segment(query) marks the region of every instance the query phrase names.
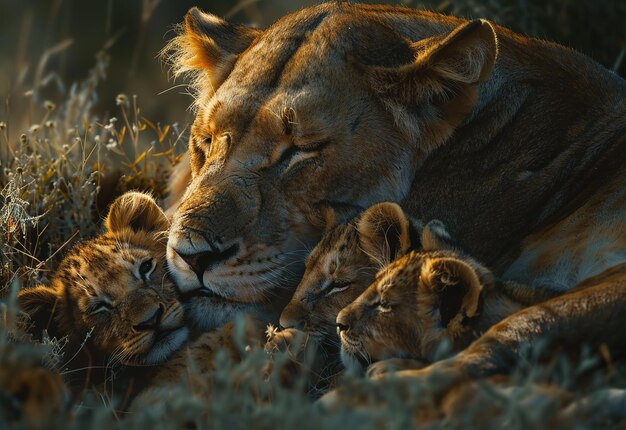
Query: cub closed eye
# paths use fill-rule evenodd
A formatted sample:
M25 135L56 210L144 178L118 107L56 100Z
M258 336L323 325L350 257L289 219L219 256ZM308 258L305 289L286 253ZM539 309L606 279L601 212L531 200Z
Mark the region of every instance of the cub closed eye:
M89 315L95 315L101 313L105 313L103 312L109 313L113 310L113 306L110 302L103 300L96 302L89 306L88 311Z
M338 293L347 289L351 283L350 281L332 281L325 289L325 295L328 296Z
M155 267L155 263L154 259L148 259L150 260L146 260L141 263L138 270L140 278L145 281L149 280L149 277L153 271Z
M378 302L378 308L380 312L389 312L393 309L392 308L388 301L382 300Z
M378 310L383 313L392 311L392 307L390 303L385 300L380 299L376 301L369 304L368 307L371 309L378 309Z

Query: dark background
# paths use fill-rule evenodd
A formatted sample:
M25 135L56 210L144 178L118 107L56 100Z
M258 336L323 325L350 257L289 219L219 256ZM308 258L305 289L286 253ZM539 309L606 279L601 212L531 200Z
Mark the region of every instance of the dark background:
M4 105L0 110L0 121L10 122L13 128L11 135L16 136L35 119L29 105L44 100L32 100L29 90L37 87L36 98L63 100L71 89L72 83L84 79L95 62L95 54L106 47L110 58L106 79L99 87L98 111L103 115L115 109L115 97L118 93L137 94L145 116L155 121L187 123L190 118L188 107L191 102L182 86L160 94L175 84L168 81L167 70L156 56L172 33L172 26L181 21L186 11L193 5L234 21L264 27L279 17L298 8L317 3L311 0L228 0L224 1L168 0L1 0L0 26L2 35L0 46L0 97ZM485 17L525 34L556 41L584 52L609 68L626 76L626 1L622 0L430 0L418 1L388 2L475 18Z

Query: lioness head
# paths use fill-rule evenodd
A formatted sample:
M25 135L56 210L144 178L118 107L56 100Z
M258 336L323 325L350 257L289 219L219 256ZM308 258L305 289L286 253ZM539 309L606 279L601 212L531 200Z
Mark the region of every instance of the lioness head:
M399 206L394 203L380 203L370 207L357 218L334 227L325 234L307 259L305 272L291 300L282 312L280 318L280 323L283 328L296 328L317 336L336 336L336 318L339 311L356 299L372 282L378 269L407 253L410 249L420 246L419 232L422 223L409 220Z
M445 17L438 23L415 12L412 18L424 25L402 26L389 22L389 17L374 7L331 3L299 11L283 18L264 31L232 24L194 8L188 12L180 33L165 50L178 74L189 74L197 91L197 115L191 131L189 146L192 181L173 219L166 254L180 291L199 294L219 304L224 319L250 304L278 304L301 279L306 251L319 240L324 225L322 213L332 207L339 219L349 219L375 202L400 200L407 194L416 169L429 153L444 143L475 104L478 84L488 78L496 57L496 37L492 26L483 20L468 22Z
M80 242L70 250L47 285L19 291L18 300L21 309L29 315L38 333L45 328L52 337L68 337L72 349L84 341L97 357L129 365L159 363L164 361L186 341L189 332L183 322L183 308L176 296L175 286L168 277L165 268L165 243L169 222L152 198L144 194L132 192L119 197L111 207L105 222L106 232L92 239Z
M450 250L442 251L412 252L381 270L372 284L356 300L337 315L337 329L341 339L341 356L345 366L350 368L363 369L373 362L389 358L409 358L432 361L442 340L449 340L453 348L471 332L471 320L480 314L481 293L485 287L494 284L491 272L474 260Z

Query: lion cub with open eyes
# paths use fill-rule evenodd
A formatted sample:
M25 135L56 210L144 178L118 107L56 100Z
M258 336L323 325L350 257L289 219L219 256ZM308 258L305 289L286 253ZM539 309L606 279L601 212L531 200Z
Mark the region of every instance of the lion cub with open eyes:
M318 350L322 362L315 365L331 372L339 370L339 339L336 329L336 318L338 313L360 295L374 280L377 270L414 249L454 248L453 244L442 223L434 219L425 226L419 221L409 219L398 204L385 202L373 205L352 221L338 225L327 232L311 253L307 261L305 273L292 298L281 314L280 321L283 331L269 327L266 349L269 353L286 349L293 355L294 361L299 361L303 354L304 348Z
M538 292L514 282L497 280L488 268L461 251L441 245L438 250L412 251L380 270L372 284L355 300L337 315L337 328L341 341L341 358L346 367L358 370L368 369L368 376L373 377L392 369L417 368L415 360L431 363L436 360L441 342L446 340L452 353L460 351L501 320L528 306L553 297L543 292Z

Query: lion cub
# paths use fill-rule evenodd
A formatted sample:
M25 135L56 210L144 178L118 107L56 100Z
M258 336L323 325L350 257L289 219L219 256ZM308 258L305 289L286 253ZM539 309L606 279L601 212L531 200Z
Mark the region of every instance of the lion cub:
M464 348L499 321L525 307L521 299L529 299L529 294L519 284L499 282L485 266L462 252L450 249L432 251L417 251L411 252L382 269L373 282L355 301L343 309L337 316L337 328L341 341L341 358L346 367L359 371L364 370L373 363L380 362L381 366L373 366L368 372L371 377L389 365L393 368L402 367L399 359L423 360L430 363L437 359L442 341L448 342L450 352L456 352ZM380 360L396 359L386 363Z
M320 362L313 366L332 372L340 370L339 348L340 342L336 329L336 318L338 313L360 295L374 280L377 270L414 249L454 248L450 237L440 221L433 220L425 226L419 221L410 219L397 204L385 202L374 205L349 222L338 225L327 232L311 253L307 261L305 273L292 298L281 314L280 321L283 331L269 327L266 351L271 354L285 349L292 354L294 362L300 361L306 347L306 351L317 350Z
M66 338L65 354L70 358L65 365L75 369L85 369L85 382L80 381L80 386L100 385L107 375L95 375L91 369L116 369L119 373L132 368L132 383L137 390L179 382L186 378L188 361L193 360L204 375L213 369L213 358L217 351L224 350L234 359L239 359L242 352L234 338L236 323L229 323L211 332L203 333L191 341L188 325L197 325L185 319L184 306L179 300L175 285L168 275L165 265L166 240L169 221L150 195L130 191L114 201L105 220L105 233L76 244L66 255L48 284L22 290L18 295L18 303L22 311L29 317L33 334L38 338L45 329L50 337ZM251 321L245 321L245 340L248 344L257 346L263 334L256 332Z
M175 286L167 275L165 264L165 251L169 221L151 197L143 193L131 192L116 199L109 211L105 221L105 232L93 238L79 242L64 257L54 275L47 284L19 291L18 298L19 307L29 316L36 336L46 329L51 337L68 338L67 353L72 354L80 352L94 365L93 360L102 361L107 364L120 363L126 365L150 365L164 362L187 341L189 331L183 320L184 309L177 297Z

